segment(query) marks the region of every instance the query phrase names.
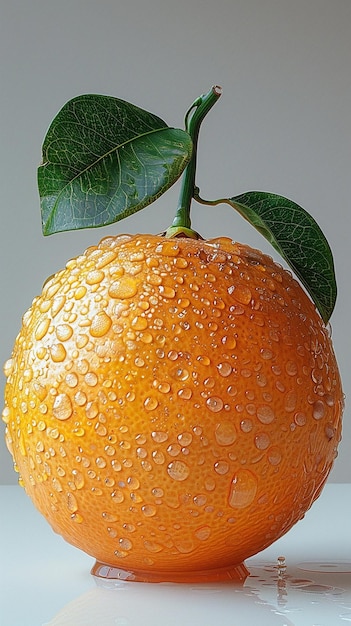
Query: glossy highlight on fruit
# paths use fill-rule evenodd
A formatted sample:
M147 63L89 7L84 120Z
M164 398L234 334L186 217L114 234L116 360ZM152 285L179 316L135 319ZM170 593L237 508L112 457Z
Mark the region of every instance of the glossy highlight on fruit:
M95 558L100 575L119 572L121 577L139 580L189 580L236 577L245 559L268 546L298 522L320 493L335 459L340 438L343 392L329 332L312 302L291 274L261 252L223 237L210 240L143 235L111 235L66 264L66 268L49 279L25 316L10 359L4 367L7 378L3 419L6 423L6 438L24 489L57 533Z

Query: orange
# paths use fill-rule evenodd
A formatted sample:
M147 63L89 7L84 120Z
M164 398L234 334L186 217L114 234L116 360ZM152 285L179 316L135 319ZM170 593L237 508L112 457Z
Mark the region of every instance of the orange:
M320 493L336 456L340 436L343 392L329 332L308 296L289 272L258 251L224 238L209 240L144 235L107 237L49 279L25 316L11 358L5 365L6 381L4 417L7 441L24 489L58 534L96 559L95 573L139 580L187 580L244 577L244 560L268 546L300 519Z

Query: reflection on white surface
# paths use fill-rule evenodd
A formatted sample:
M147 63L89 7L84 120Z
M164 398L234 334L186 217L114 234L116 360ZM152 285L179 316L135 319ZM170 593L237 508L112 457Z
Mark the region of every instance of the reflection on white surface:
M46 626L145 626L192 626L196 625L209 626L219 623L223 626L252 626L256 624L263 626L309 626L313 624L325 624L329 626L342 626L351 621L351 595L350 582L351 562L323 563L314 562L302 563L290 568L283 558L279 558L277 564L263 563L250 568L251 573L243 586L231 584L213 583L192 585L174 584L156 584L104 581L96 578L96 586L64 607Z
M0 622L1 626L213 626L344 626L351 623L351 546L350 529L351 509L351 485L340 485L327 485L321 497L307 514L290 532L264 551L245 562L250 574L243 586L228 584L187 585L125 582L114 583L95 579L89 574L94 560L66 543L53 532L42 516L36 511L23 490L17 487L0 487Z

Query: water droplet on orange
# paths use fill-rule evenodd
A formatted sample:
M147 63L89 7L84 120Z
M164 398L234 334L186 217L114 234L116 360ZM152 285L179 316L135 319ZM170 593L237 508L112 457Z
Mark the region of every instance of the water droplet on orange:
M53 406L53 414L55 418L63 421L69 419L73 412L71 401L67 394L61 393L63 394L58 394L55 398Z
M77 470L75 468L73 471L72 469L73 481L75 486L77 490L79 490L83 488L85 483L83 474Z
M257 417L260 422L264 424L269 424L273 422L275 418L275 414L273 410L270 406L266 405L262 405L257 408Z
M206 401L206 405L211 411L216 413L222 410L224 405L222 399L216 396L210 396Z
M188 466L184 462L176 460L170 463L167 467L167 472L171 478L177 481L183 481L187 479L189 475L190 471Z
M268 451L267 456L269 463L274 466L278 465L281 461L282 457L281 451L276 447L270 447Z
M148 396L145 400L144 403L145 410L152 411L156 409L158 405L158 399L152 396Z
M237 436L235 425L228 421L224 421L216 425L215 436L216 440L219 445L228 446L232 444L236 440Z
M67 506L69 511L74 513L75 512L78 510L78 503L76 497L70 492L68 492L67 495Z
M74 400L78 406L83 406L85 405L87 401L87 397L85 393L82 391L77 391L77 392L74 396Z
M239 508L239 509L248 507L254 501L257 491L258 482L256 477L250 470L240 469L234 476L231 483L230 488L228 502L232 508Z
M255 445L259 450L263 450L267 449L270 444L270 440L269 436L265 433L258 433L255 437Z
M45 319L41 319L36 328L34 334L36 340L39 341L44 338L49 328L50 324L50 319L48 318L43 318Z
M219 363L217 367L219 374L223 377L227 377L231 374L232 370L232 367L228 361L224 361L226 362Z
M66 356L66 350L62 343L57 343L59 344L53 344L51 347L51 356L52 360L56 363L59 363L65 360Z
M3 370L6 377L8 377L13 373L14 369L14 359L10 358L5 363L3 367Z
M90 327L89 331L92 336L97 338L102 337L107 334L110 329L112 324L112 319L103 311L99 311L93 319Z
M56 335L58 340L61 341L65 341L71 338L73 331L72 327L68 324L59 324L56 328Z
M297 396L296 391L292 390L287 392L285 396L284 407L287 412L293 412L296 408L297 400Z
M189 388L181 388L177 393L178 397L183 398L181 399L189 400L192 396L192 390Z
M126 299L131 298L136 294L138 289L137 284L135 279L129 276L124 276L110 284L108 292L110 297L117 299Z
M153 440L157 443L162 443L168 440L168 435L166 432L162 431L154 431L151 433Z
M323 401L321 400L317 400L313 405L313 415L314 419L318 420L323 418L325 414L325 405Z
M200 540L201 541L206 541L209 537L211 533L211 529L210 526L203 526L197 529L196 529L194 535L195 533L196 538Z
M68 375L67 373L65 380L67 384L70 388L74 388L75 387L78 385L78 378L76 374L74 373L69 373Z
M146 517L152 517L156 515L156 509L154 506L150 505L143 505L141 508L141 509L143 513Z
M218 461L214 464L214 468L217 474L221 475L225 475L229 470L229 463L228 465L227 461L221 460L219 461Z

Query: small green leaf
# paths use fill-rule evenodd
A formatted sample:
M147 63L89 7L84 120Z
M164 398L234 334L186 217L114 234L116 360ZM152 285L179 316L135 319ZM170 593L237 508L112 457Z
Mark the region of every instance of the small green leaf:
M186 166L192 154L192 140L185 131L168 127L165 122L156 116L122 100L113 97L100 95L83 95L69 101L60 111L49 128L43 144L43 161L38 170L38 184L41 201L43 234L47 235L61 231L109 225L143 208L155 200L177 180Z
M330 247L322 231L312 216L294 202L276 194L261 192L248 192L224 201L230 204L264 236L281 255L300 279L317 307L325 323L329 320L334 309L337 292L333 258Z

